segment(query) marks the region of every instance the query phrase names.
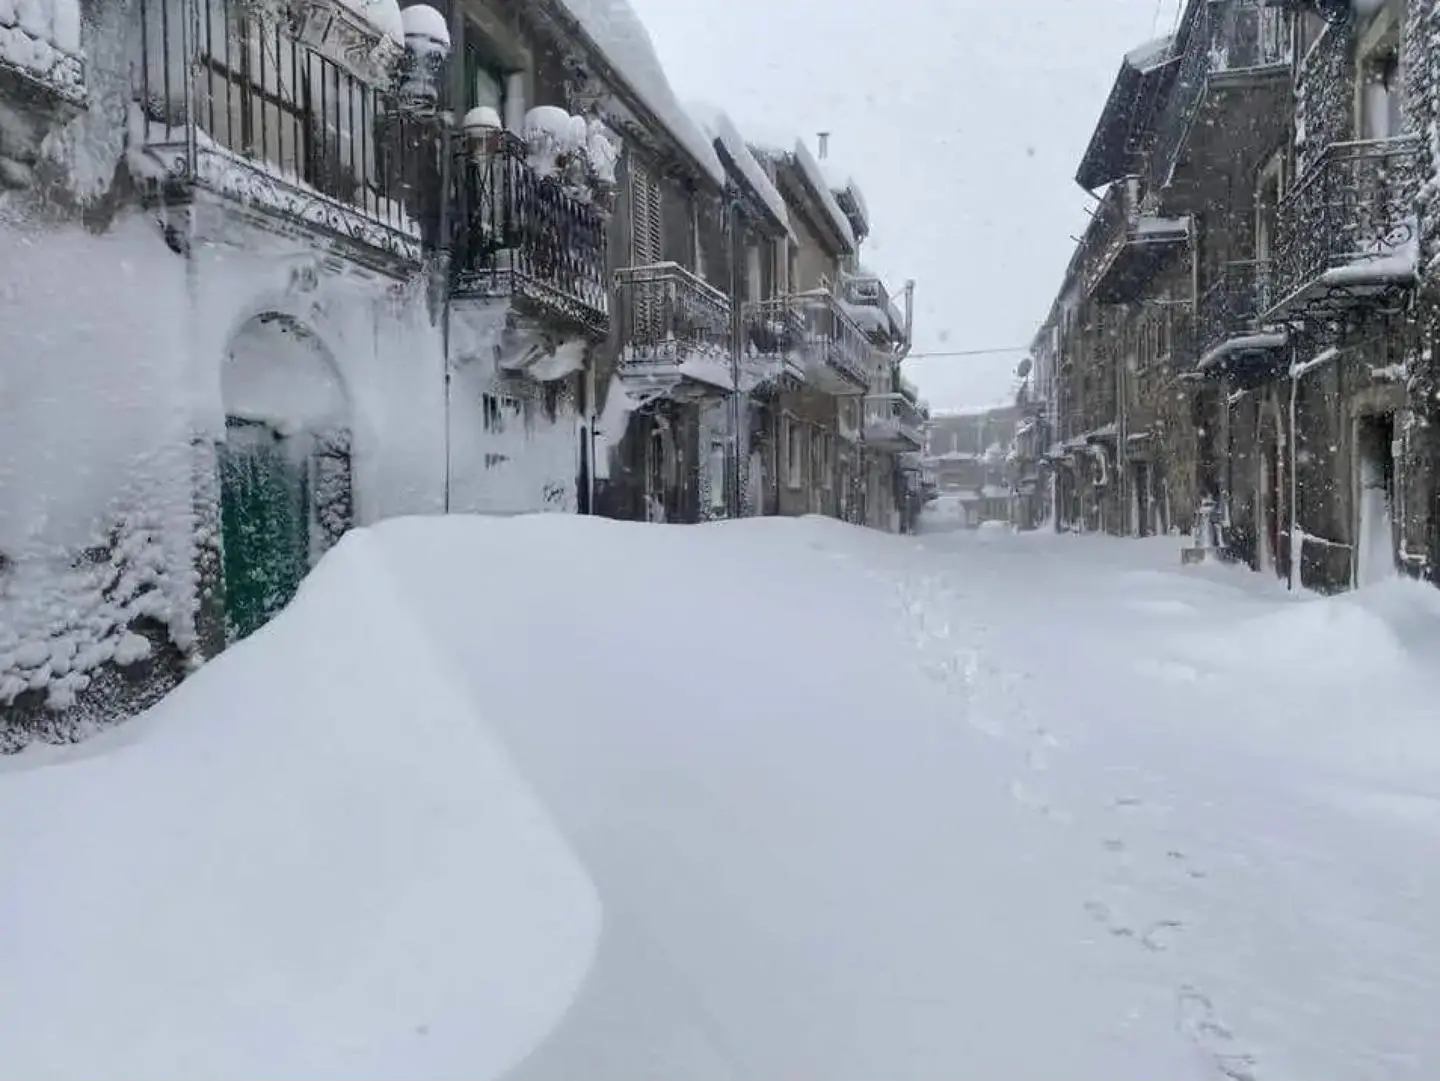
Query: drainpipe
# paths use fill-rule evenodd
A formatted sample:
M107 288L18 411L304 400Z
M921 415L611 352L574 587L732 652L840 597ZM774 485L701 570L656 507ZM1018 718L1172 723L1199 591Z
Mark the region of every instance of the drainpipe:
M1298 457L1297 396L1299 375L1293 357L1289 372L1289 422L1288 442L1289 532L1287 568L1287 588L1293 591L1296 587L1299 573L1302 548L1298 534L1298 518L1297 499L1298 493L1297 470Z
M729 353L732 384L728 413L729 466L726 471L729 485L726 502L728 516L735 520L743 515L743 501L740 489L743 472L740 460L740 436L742 419L748 415L748 410L742 410L741 366L744 319L740 268L745 252L742 222L746 220L739 196L732 196L725 201L725 227L730 233L730 256L729 279L731 302L730 348Z
M461 4L451 5L449 30L452 46L449 68L449 88L450 122L446 122L444 109L438 113L441 160L441 199L438 242L440 246L438 271L440 288L444 408L443 440L445 461L444 474L443 510L448 516L452 505L452 394L450 260L452 247L451 216L453 177L453 127L455 110L465 101L464 47L465 43L465 17Z

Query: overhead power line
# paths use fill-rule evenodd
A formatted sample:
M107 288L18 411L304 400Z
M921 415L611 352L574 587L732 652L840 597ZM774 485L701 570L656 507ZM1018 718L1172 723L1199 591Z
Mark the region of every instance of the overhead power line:
M951 351L915 352L907 354L906 359L977 356L1009 353L1028 352L1029 346L1012 346L981 349Z

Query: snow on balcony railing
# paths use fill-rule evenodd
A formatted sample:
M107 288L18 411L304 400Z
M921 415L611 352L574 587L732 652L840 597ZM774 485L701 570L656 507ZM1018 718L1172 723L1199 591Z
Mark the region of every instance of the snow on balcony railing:
M1120 261L1127 248L1171 243L1186 238L1190 219L1162 217L1146 212L1141 201L1141 178L1132 176L1116 180L1110 185L1095 212L1085 237L1086 246L1089 250L1085 278L1087 292L1094 292L1105 280Z
M80 0L0 0L0 70L8 70L57 100L78 108L85 103L84 69L80 45Z
M608 327L610 307L606 278L608 247L604 216L596 203L583 201L556 176L541 176L531 165L527 143L509 132L495 132L488 150L470 155L460 166L465 218L452 256L456 294L520 295L596 330Z
M1291 61L1291 12L1270 0L1199 0L1172 89L1155 129L1156 135L1151 155L1151 182L1156 188L1168 185L1209 87L1216 76L1285 69Z
M919 448L923 443L923 420L916 405L899 392L865 396L864 402L864 436L867 442L886 444L900 442L912 444Z
M421 233L403 204L416 185L415 167L426 144L421 133L387 90L358 76L354 66L313 48L292 33L290 20L274 18L250 0L140 0L143 61L137 69L137 117L132 125L131 168L171 200L182 200L193 184L395 258L418 261Z
M728 297L692 272L673 261L646 266L623 268L616 271L616 314L621 350L621 363L682 363L690 357L708 357L729 363L731 335L731 305Z
M846 384L859 388L867 386L875 360L875 348L865 333L845 311L843 303L828 290L819 289L758 302L746 303L744 310L744 351L750 358L780 358L797 367L816 363L838 376Z
M1221 267L1214 281L1203 294L1198 306L1198 349L1202 358L1225 346L1227 342L1246 338L1259 332L1261 316L1271 308L1272 263L1268 260L1231 261Z
M811 342L820 346L825 363L851 382L861 386L867 385L875 351L870 339L845 310L840 300L828 290L815 290L796 295L796 300L805 323L807 335Z
M1276 308L1303 307L1312 300L1328 304L1345 295L1365 297L1392 285L1403 285L1415 279L1417 245L1414 198L1419 186L1420 141L1409 135L1386 139L1331 144L1280 203L1278 246L1273 295Z

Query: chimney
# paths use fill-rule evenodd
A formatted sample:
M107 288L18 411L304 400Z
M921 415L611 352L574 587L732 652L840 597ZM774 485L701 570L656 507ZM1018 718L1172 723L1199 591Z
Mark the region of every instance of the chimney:
M827 156L829 139L831 133L827 131L818 132L818 155L820 160L825 160Z

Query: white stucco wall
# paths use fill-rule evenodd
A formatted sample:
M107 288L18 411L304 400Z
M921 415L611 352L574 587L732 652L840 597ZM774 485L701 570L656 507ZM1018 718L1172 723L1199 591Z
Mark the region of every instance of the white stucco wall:
M0 308L0 649L0 708L24 691L49 689L53 706L66 707L86 684L85 673L111 660L143 657L144 645L127 628L142 614L164 622L181 649L194 641L196 471L213 465L192 443L224 436L221 367L235 333L252 317L269 311L290 316L320 339L337 368L350 408L356 521L443 509L445 474L445 406L442 343L425 310L422 290L377 277L320 273L291 281L294 270L317 266L305 244L257 233L242 248L198 245L188 259L169 250L152 218L137 211L96 236L77 227L39 227L0 219Z

